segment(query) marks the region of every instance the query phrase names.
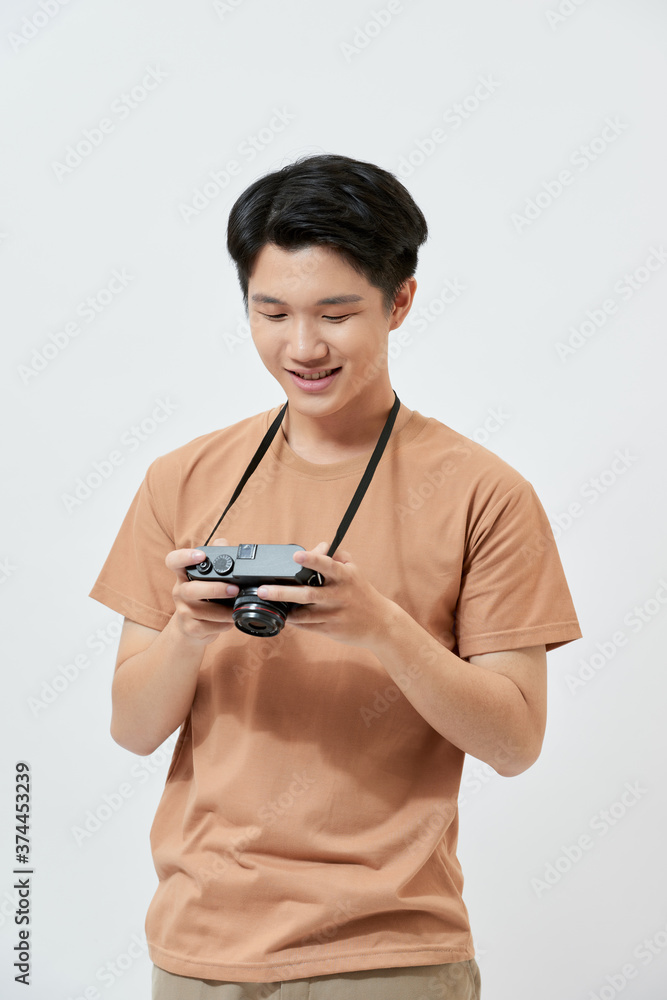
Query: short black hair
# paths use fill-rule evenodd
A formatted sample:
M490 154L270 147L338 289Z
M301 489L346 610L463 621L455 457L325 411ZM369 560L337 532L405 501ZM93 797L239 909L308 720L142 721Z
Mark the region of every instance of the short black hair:
M284 249L297 250L314 245L326 246L336 251L371 284L382 291L385 310L388 314L402 285L416 271L419 247L427 240L428 232L425 217L403 184L391 173L373 164L334 154L318 154L304 157L255 181L238 197L230 212L227 233L227 248L236 266L247 312L248 308L248 285L259 251L268 243Z

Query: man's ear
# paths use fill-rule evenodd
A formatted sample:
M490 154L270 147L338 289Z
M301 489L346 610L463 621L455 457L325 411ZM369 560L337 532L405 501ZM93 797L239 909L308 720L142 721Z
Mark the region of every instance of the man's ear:
M411 275L403 284L397 293L392 311L389 318L389 330L398 329L408 314L413 302L417 287L417 282L415 277Z

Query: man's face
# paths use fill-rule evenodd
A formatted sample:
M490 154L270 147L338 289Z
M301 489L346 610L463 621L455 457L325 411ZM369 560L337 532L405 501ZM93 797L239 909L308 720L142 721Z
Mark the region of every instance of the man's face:
M284 250L271 243L261 249L249 281L248 296L249 318L253 340L265 367L278 381L288 397L291 409L312 417L322 417L345 411L363 415L391 405L393 399L387 366L387 333L402 322L395 310L388 316L384 310L382 292L354 270L339 254L327 247L314 246L295 251Z

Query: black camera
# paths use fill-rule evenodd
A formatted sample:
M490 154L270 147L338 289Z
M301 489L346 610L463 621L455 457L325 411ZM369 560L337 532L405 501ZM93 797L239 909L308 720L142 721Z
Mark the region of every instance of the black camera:
M295 551L306 551L303 547L295 544L279 545L241 544L237 546L205 546L199 547L206 557L201 563L185 568L189 580L222 582L239 586L239 593L236 598L220 599L208 599L216 603L233 605L233 620L237 628L248 634L261 637L276 636L283 628L290 608L295 607L293 603L272 601L258 598L257 591L260 585L322 586L324 582L322 575L295 562L292 557Z

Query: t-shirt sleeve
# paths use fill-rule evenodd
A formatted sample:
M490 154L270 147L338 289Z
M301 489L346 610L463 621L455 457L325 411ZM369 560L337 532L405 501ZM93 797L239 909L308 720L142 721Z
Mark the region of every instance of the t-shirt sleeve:
M175 548L173 529L164 513L169 507L164 494L169 488L162 471L162 460L157 459L149 468L143 481L132 502L106 561L90 593L91 597L132 620L151 628L162 630L174 612L172 592L176 577L165 565L165 556Z
M459 655L464 658L479 654L544 644L549 651L581 637L581 632L551 527L544 509L531 484L524 480L505 493L473 526L466 550L455 620Z

